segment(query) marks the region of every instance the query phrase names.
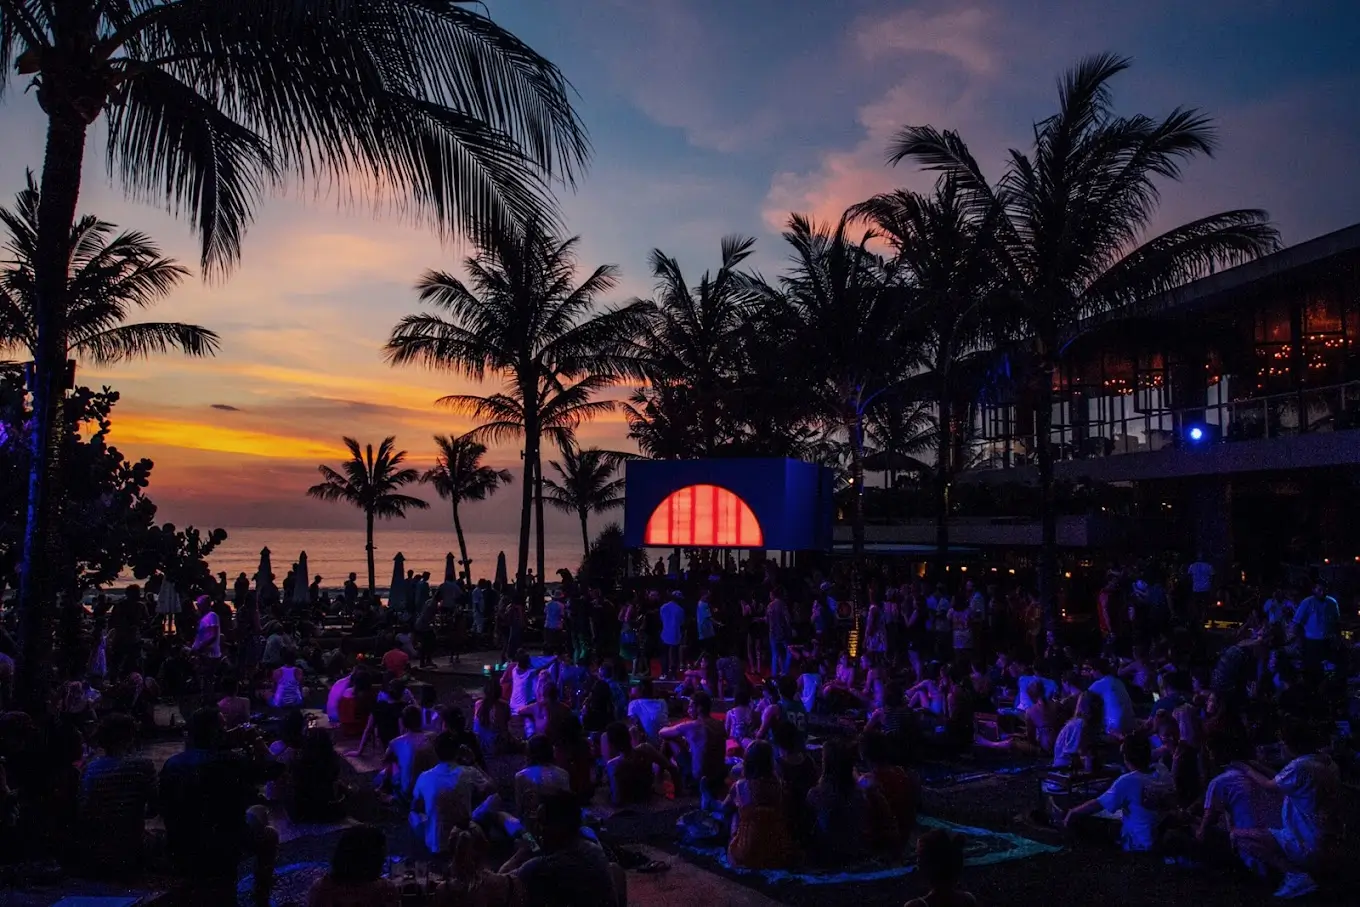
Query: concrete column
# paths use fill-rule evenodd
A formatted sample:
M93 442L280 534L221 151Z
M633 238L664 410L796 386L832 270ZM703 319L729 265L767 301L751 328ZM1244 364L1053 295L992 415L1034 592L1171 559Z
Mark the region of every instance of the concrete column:
M1206 476L1191 480L1189 499L1190 514L1196 551L1201 552L1220 572L1232 564L1234 557L1234 548L1232 535L1232 499L1230 482L1226 477Z

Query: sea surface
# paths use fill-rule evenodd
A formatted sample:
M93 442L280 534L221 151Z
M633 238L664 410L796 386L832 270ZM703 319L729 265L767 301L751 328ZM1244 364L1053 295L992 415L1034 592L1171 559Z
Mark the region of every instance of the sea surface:
M252 577L259 566L262 548L270 548L273 571L280 582L302 551L307 552L309 579L320 574L324 588L338 588L352 571L356 573L362 586L366 580L365 537L363 530L337 529L314 529L228 528L228 538L207 558L213 572L226 572L231 582L241 571ZM404 530L379 526L374 536L376 584L386 588L393 578L395 554L404 554L406 570L429 571L435 580L442 579L447 552L459 557L456 535L452 530ZM494 578L498 553L505 552L508 573L513 579L518 551L518 533L480 533L464 527L473 578ZM545 566L550 580L561 567L577 572L582 553L579 540L550 533L545 536ZM530 570L536 570L536 550L531 539Z

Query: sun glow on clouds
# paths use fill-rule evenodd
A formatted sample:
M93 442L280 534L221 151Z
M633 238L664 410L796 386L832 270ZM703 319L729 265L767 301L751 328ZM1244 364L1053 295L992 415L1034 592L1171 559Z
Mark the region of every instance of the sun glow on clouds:
M275 459L313 460L317 462L335 458L340 449L337 444L279 432L261 431L204 421L198 422L122 413L114 424L109 438L127 454L141 447L173 448L245 455Z

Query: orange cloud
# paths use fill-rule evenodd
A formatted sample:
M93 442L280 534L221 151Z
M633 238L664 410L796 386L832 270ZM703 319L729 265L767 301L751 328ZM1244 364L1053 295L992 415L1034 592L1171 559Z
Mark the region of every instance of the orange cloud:
M121 446L134 445L177 448L278 459L309 460L332 458L339 452L337 443L328 444L305 437L216 424L125 413L119 415L110 434L111 441Z

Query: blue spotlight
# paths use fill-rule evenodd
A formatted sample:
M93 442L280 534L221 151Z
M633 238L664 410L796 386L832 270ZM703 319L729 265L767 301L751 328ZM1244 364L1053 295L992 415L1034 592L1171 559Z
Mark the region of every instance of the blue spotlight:
M1205 430L1200 426L1194 426L1189 429L1188 434L1189 440L1193 443L1197 443L1203 440L1205 436Z

